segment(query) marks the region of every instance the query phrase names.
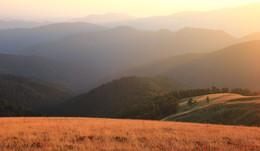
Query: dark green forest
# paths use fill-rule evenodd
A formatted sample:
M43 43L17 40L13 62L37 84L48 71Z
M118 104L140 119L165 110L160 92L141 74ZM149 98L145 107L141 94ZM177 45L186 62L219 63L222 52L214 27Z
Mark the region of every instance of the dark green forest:
M85 94L78 95L62 105L57 107L55 111L54 115L65 116L79 116L90 117L88 116L95 117L114 117L114 114L118 113L120 110L124 109L128 110L130 106L144 102L148 100L152 100L154 97L168 93L175 90L182 89L187 89L190 88L170 78L164 77L140 77L133 76L129 77L125 77L109 82L98 87Z
M41 114L31 110L25 108L19 105L13 104L8 102L4 100L0 100L0 117L28 117L37 116L41 116Z
M19 105L29 109L34 110L41 112L41 111L45 111L50 107L58 104L63 102L64 101L69 97L69 92L63 88L53 84L48 83L38 80L32 78L16 76L12 75L0 75L0 99L5 100L10 103Z

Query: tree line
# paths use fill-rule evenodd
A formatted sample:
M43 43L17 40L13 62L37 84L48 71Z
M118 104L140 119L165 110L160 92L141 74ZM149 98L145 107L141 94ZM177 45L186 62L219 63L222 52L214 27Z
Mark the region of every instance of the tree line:
M242 95L247 96L255 96L260 95L260 90L259 92L251 91L250 89L240 88L235 88L231 89L227 87L223 88L218 88L214 86L211 88L200 88L196 89L182 90L178 90L170 92L173 96L179 99L181 99L191 97L197 96L210 94L225 93L233 93Z
M247 96L253 96L260 95L260 92L255 92L248 89L240 88L235 88L231 89L227 87L223 88L218 88L214 86L210 88L203 88L184 90L178 90L162 95L156 97L151 100L148 100L144 103L134 105L131 107L127 109L122 110L114 116L120 118L141 119L159 120L171 114L178 112L179 102L178 100L186 98L198 96L203 95L215 94L220 93L233 93L242 95ZM195 102L197 100L193 100L189 99L188 105L192 106ZM206 101L208 102L209 98L207 97Z

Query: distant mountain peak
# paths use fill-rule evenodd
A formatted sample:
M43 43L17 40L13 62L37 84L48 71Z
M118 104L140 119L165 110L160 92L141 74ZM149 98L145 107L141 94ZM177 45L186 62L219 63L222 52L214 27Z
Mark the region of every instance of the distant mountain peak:
M157 31L159 33L169 33L173 32L168 29L164 28Z
M260 32L255 32L253 33L248 35L242 38L244 42L245 41L258 40L260 39Z
M228 37L232 39L234 38L236 38L231 35L225 32L225 31L213 29L195 28L189 27L184 27L186 28L183 28L179 30L176 32L174 33L177 34L187 34L192 35L190 34L195 34L199 36L200 34L200 36L203 35L220 35L226 37Z
M65 28L67 30L70 28L86 28L93 27L102 29L102 28L106 29L103 27L95 24L84 22L61 22L59 23L49 24L44 26L36 27L34 28L37 29L49 28L58 29Z
M120 26L115 28L114 28L110 31L116 31L120 32L127 31L137 32L141 30L139 30L129 26Z
M132 20L136 18L127 14L119 13L115 13L107 12L109 13L101 14L97 14L89 15L85 17L81 18L77 18L70 21L75 22L88 22L96 24L103 24L115 22L119 22L128 20Z
M113 29L125 29L138 30L134 28L129 26L119 26Z
M189 32L196 31L200 32L204 31L207 32L205 31L209 32L213 32L211 31L218 32L223 32L225 31L212 29L200 28L189 27L185 27L176 32Z

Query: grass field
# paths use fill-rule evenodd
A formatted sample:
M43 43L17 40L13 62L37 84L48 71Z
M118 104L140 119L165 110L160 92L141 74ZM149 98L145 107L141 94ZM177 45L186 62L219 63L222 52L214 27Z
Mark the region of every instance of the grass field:
M155 151L159 150L166 151L188 151L192 150L197 151L207 150L216 151L233 151L242 150L247 151L249 150L260 151L260 127L227 126L221 125L195 124L176 122L155 121L133 120L102 119L88 118L0 118L0 151L9 150L60 150L64 151L69 150L90 150L103 151L107 150L120 151L133 151L137 150L144 151L150 150Z
M260 127L260 96L244 96L236 94L228 93L222 93L218 94L213 94L194 97L192 98L198 102L190 108L187 104L188 98L180 100L180 106L177 113L169 116L162 120L171 121L191 122L202 123L220 124L231 125L237 125L256 126ZM210 97L210 102L207 104L206 97Z

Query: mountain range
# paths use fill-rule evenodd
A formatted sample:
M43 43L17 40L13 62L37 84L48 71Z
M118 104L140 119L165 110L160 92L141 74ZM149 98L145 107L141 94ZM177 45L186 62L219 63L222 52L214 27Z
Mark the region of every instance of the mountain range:
M231 34L235 36L239 36L239 37L247 35L253 32L260 32L259 25L260 27L260 3L255 2L250 4L232 8L225 8L216 10L206 11L192 11L182 12L170 15L164 16L157 16L145 18L138 18L135 20L112 23L106 27L115 27L120 25L129 26L144 30L158 30L164 28L171 29L169 30L176 31L186 27L202 28L215 29L222 30Z
M36 56L22 56L16 55L0 54L0 74L9 74L28 77L31 77L39 79L62 86L73 92L78 92L84 89L94 88L90 86L90 80L94 80L94 81L99 79L97 74L89 71L91 68L87 66L81 66L77 65L45 58ZM94 69L91 70L94 71Z
M226 32L211 30L187 28L181 30L177 32L172 32L168 30L162 30L154 32L150 31L143 31L128 27L117 27L119 28L110 29L102 31L77 34L72 35L60 40L47 43L43 43L35 45L26 49L18 54L25 55L35 55L70 63L91 66L95 71L88 71L101 73L104 77L114 73L115 72L120 69L132 66L144 64L153 60L172 55L193 52L204 52L213 51L224 47L233 42L235 38L225 33Z
M213 11L195 12L185 12L171 15L145 18L137 18L124 14L116 14L110 13L103 15L95 15L74 19L67 22L50 24L41 26L31 23L25 23L28 27L12 29L15 25L10 22L10 29L1 29L6 23L0 22L0 116L67 116L146 119L157 120L161 119L173 121L210 123L217 124L238 124L252 126L259 126L258 113L259 97L250 95L260 95L260 84L260 31L260 2L249 5L233 8L226 8ZM23 27L23 23L18 23L19 27ZM196 100L188 104L191 98ZM236 93L241 95L231 94Z
M193 87L201 88L205 88L213 86L222 87L238 87L247 88L255 90L260 90L259 82L260 71L259 67L260 61L259 59L260 55L260 40L255 40L230 46L220 50L211 53L201 54L191 54L171 57L155 61L142 66L123 71L118 74L123 75L156 76L160 75L165 76L171 77L183 83L188 84Z
M17 53L35 44L49 42L55 40L57 40L63 38L72 34L90 32L104 30L105 28L94 24L77 22L78 23L59 23L51 24L43 26L31 28L22 28L12 29L0 30L0 53L16 54Z
M42 26L49 24L51 24L51 22L41 22L27 21L17 20L3 19L1 20L0 21L0 30L10 29L25 28L32 28Z
M104 26L108 28L112 28L120 26L130 26L138 29L145 30L158 30L166 28L173 31L177 31L185 27L202 28L211 29L222 30L231 34L239 37L247 35L254 32L260 32L259 26L260 24L260 15L259 17L260 3L258 2L248 4L236 7L229 7L215 10L205 11L190 11L180 12L168 15L161 16L141 17L134 17L130 15L126 14L115 13L95 14L80 18L75 18L69 19L65 22L85 22L99 25ZM37 27L48 24L51 24L51 22L43 22L43 23L23 21L11 20L2 20L0 23L0 29L15 28L30 28Z
M136 19L136 17L131 16L127 14L111 13L105 13L107 14L93 15L89 15L85 17L81 18L75 18L68 21L71 22L86 22L96 24L102 25L109 24L116 22L127 21Z
M33 76L47 81L56 83L71 89L78 91L83 89L88 90L97 86L103 82L107 82L106 77L112 77L116 72L137 66L146 66L146 64L154 64L160 58L160 68L155 69L151 75L163 75L170 76L178 80L187 84L191 81L191 86L196 87L209 87L215 84L218 86L224 86L219 82L204 84L208 82L194 84L192 77L190 80L178 77L184 77L180 71L178 76L175 74L164 74L162 70L167 70L184 62L192 60L205 55L208 53L221 49L234 44L253 40L260 39L260 33L253 33L247 36L240 38L236 38L222 31L216 30L189 28L184 28L176 32L172 32L166 29L155 31L145 31L139 30L129 27L120 27L112 29L106 29L96 25L85 23L62 23L27 30L32 32L35 31L42 31L38 33L40 38L42 33L47 33L46 38L50 36L55 35L60 32L60 36L71 33L75 33L64 38L63 39L32 45L16 54L28 56L27 58L34 58L31 56L42 56L41 60L45 59L45 63L28 65L22 61L19 62L20 65L27 68L12 68L11 60L17 67L17 60L4 59L7 61L2 61L2 69L1 73L16 74L24 76ZM17 40L23 44L27 41L32 42L31 39L38 39L31 35L31 38L23 38L18 36ZM7 44L4 36L2 43L12 47L20 47L19 44L10 45L12 38ZM146 69L140 72L132 72L138 75L143 75L144 71L146 72L150 69ZM37 75L29 73L34 73L39 70L43 71ZM231 84L231 87L237 87L237 84ZM53 29L60 29L52 34ZM189 54L187 55L177 56L177 54ZM52 72L46 72L50 67ZM241 84L242 88L249 86ZM27 73L26 70L31 70L32 72ZM76 33L84 30L84 33ZM8 66L3 67L4 64L8 64ZM107 78L110 80L116 79L114 78ZM27 59L22 60L29 62ZM250 86L249 88L257 89ZM36 60L40 59L36 57ZM131 73L129 75L135 75ZM119 78L120 76L115 77Z

